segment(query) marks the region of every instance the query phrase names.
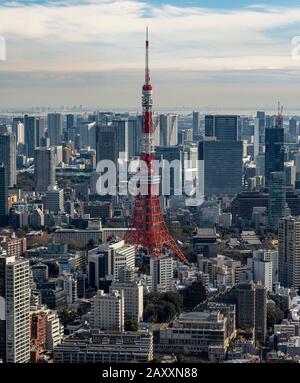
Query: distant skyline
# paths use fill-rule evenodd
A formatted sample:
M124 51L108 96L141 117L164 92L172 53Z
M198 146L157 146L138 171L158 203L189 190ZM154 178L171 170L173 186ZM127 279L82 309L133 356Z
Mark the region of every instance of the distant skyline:
M0 35L6 39L7 51L7 61L0 61L0 108L17 107L71 105L87 105L105 108L140 108L140 96L143 79L145 26L150 26L150 36L152 81L154 86L154 108L201 108L205 107L218 108L256 109L261 107L272 108L276 111L276 103L279 98L287 110L297 109L300 92L300 60L293 60L291 54L293 47L291 41L296 36L300 36L300 5L298 1L266 0L262 2L244 0L166 1L159 0L137 1L90 0L48 1L32 1L0 2Z

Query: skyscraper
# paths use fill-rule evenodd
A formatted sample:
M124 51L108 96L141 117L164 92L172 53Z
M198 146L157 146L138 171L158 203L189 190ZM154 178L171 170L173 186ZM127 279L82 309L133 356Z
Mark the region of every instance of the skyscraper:
M266 123L265 112L263 111L257 111L257 113L256 118L258 119L259 137L259 143L261 144L265 143L265 133Z
M200 113L196 111L193 111L193 120L192 124L193 128L193 140L195 141L199 139L200 133Z
M96 129L96 149L97 163L102 160L111 160L116 164L119 157L119 130L114 126L98 125Z
M213 137L208 137L199 142L198 151L198 158L200 161L204 161L204 168L199 169L199 171L204 171L204 195L235 195L242 191L242 176L243 168L242 164L243 152L242 141L218 141ZM203 174L199 174L199 179L202 179Z
M291 118L289 121L289 130L290 134L294 136L298 135L299 132L297 124L297 120L295 118Z
M30 294L29 271L29 261L21 258L17 258L13 256L9 257L2 253L0 256L0 337L0 356L6 363L27 363L30 359Z
M139 116L135 116L133 117L129 117L128 122L128 154L129 158L132 157L138 156L140 152L141 148L141 117Z
M279 219L285 216L286 202L286 189L285 176L284 172L271 172L270 175L269 190L268 213L268 225L271 230L277 231Z
M24 118L25 143L26 147L26 155L31 158L35 157L34 156L34 152L36 148L39 144L38 139L38 126L36 117L32 116L25 115Z
M8 206L8 196L7 177L6 168L3 163L0 163L0 226L5 226L7 222Z
M49 187L53 187L55 184L55 161L54 148L52 147L48 148L40 147L35 150L35 174L34 172L35 180L35 190L42 192L47 191Z
M265 155L265 182L267 187L269 185L272 172L284 172L284 133L282 116L280 114L276 119L275 126L267 126L265 132L265 142L266 146Z
M66 129L68 130L74 126L75 122L75 118L73 114L67 114L66 117Z
M59 113L52 113L48 114L48 136L50 139L50 144L54 146L54 145L58 145L61 143L62 137L62 115Z
M1 162L5 165L7 172L7 183L8 187L14 187L17 181L16 176L16 138L14 134L10 133L5 133L7 134L0 135L0 164Z
M285 287L297 289L300 287L300 219L292 217L287 217L279 219L278 240L278 270L279 282Z
M205 136L209 137L214 136L217 140L228 141L237 141L238 139L239 116L235 115L205 115Z
M169 114L164 114L160 115L160 146L166 146L168 147L177 145L178 141L178 117L177 115Z
M237 285L237 326L243 329L253 328L255 332L255 338L260 341L264 343L267 332L267 289L262 284L246 283Z

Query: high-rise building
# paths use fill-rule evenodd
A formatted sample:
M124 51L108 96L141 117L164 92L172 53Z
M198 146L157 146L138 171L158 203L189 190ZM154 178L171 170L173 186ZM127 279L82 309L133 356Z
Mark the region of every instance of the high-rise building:
M8 187L13 187L17 184L16 173L16 138L14 134L10 133L6 133L1 135L0 136L0 161L5 165L7 172L7 181Z
M110 291L114 290L119 292L123 291L124 297L124 304L125 316L131 319L139 322L142 321L143 315L143 287L141 283L136 281L130 282L124 282L114 281L110 287Z
M200 133L200 113L196 111L193 111L193 118L192 122L193 130L193 141L195 141L199 139Z
M102 160L108 160L113 161L116 165L119 157L119 130L114 126L98 125L96 129L96 152L97 160L96 158L97 163Z
M259 133L259 143L262 144L265 142L265 135L266 121L265 112L263 111L257 111L257 113L256 118L258 119Z
M52 187L54 188L50 188L46 191L45 200L45 209L49 210L51 212L56 212L54 213L63 212L64 210L64 190L59 188L56 186Z
M268 210L268 225L271 230L277 231L279 219L285 216L286 204L286 191L285 176L284 172L271 172L270 175L269 189Z
M273 283L273 262L264 251L257 251L253 253L253 257L247 258L247 264L252 272L254 282L255 281L260 282L266 287L268 291L272 291Z
M265 143L266 147L265 152L265 181L267 187L270 182L272 172L284 172L284 131L281 119L277 117L275 126L266 127L265 134Z
M92 300L92 307L91 328L96 329L103 331L124 331L124 323L125 319L124 306L124 295L123 291L112 291L106 295L103 290L99 290L96 296Z
M75 124L75 118L74 114L67 114L66 117L66 129L68 130L72 128Z
M25 115L24 118L25 143L26 147L26 153L27 157L33 158L35 149L39 146L38 136L38 126L36 117L32 116Z
M116 243L109 246L113 249L112 264L112 274L115 279L119 279L119 273L120 269L126 267L132 269L136 268L135 267L135 246L127 244L126 245L124 241L120 241Z
M106 245L101 245L96 248L89 251L88 254L88 278L89 286L94 289L99 290L101 286L101 281L105 281L106 277L112 275L112 263L113 249Z
M254 152L253 156L255 160L258 155L259 153L260 143L260 132L259 128L260 122L259 118L256 117L254 120L254 135L253 140Z
M290 134L294 136L298 135L299 132L297 124L297 120L295 118L291 118L289 121L289 130Z
M160 146L174 146L178 144L178 117L177 115L169 114L164 114L160 115Z
M161 257L154 257L150 258L150 274L152 278L152 287L153 291L161 292L165 292L170 291L174 289L173 270L173 261L171 257L167 256Z
M290 288L298 289L300 286L300 219L292 217L287 217L279 220L278 237L278 266L279 270L278 279L282 286Z
M9 257L2 253L0 256L0 337L0 357L4 362L11 363L27 363L30 359L30 293L29 270L29 261L21 258L17 258L13 256Z
M52 147L48 148L40 147L35 150L35 174L34 172L35 180L35 190L42 192L46 191L50 188L55 186L55 159L54 148Z
M141 117L139 116L135 116L133 117L129 117L128 122L128 156L129 158L138 156L140 154L141 146Z
M23 120L21 117L21 119L17 118L13 118L12 128L12 132L16 137L16 141L17 145L21 144L25 144L25 132Z
M204 175L199 173L199 180L204 179L204 195L235 195L242 191L242 182L243 168L242 164L243 150L243 146L241 141L218 141L213 137L208 137L199 142L198 151L198 158L200 161L204 161L204 165L199 171L204 171Z
M62 115L59 113L51 113L49 114L48 115L48 136L50 139L50 145L53 146L58 145L61 143L62 137Z
M239 116L233 115L205 115L205 136L212 137L210 136L216 137L217 140L228 141L237 141L238 139Z
M246 283L242 283L237 286L237 302L237 327L244 329L254 329L256 339L264 343L266 337L267 329L267 289L262 284Z
M0 163L0 226L5 226L7 222L8 208L8 194L7 175L6 168L3 163Z
M128 131L128 118L120 118L116 119L113 119L112 124L118 131L118 140L117 145L118 143L118 149L119 153L123 153L125 153L122 158L124 159L128 159L128 138L129 140ZM121 158L120 154L119 154L118 158L119 157Z

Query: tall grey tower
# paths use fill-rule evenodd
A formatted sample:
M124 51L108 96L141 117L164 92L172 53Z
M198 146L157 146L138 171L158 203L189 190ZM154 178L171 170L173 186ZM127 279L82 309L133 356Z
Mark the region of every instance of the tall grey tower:
M14 134L10 133L6 133L1 135L0 136L0 161L5 165L7 173L7 183L8 187L14 187L17 181L16 178L16 138Z
M48 115L48 136L50 139L50 144L53 145L58 145L61 143L62 137L63 128L62 119L62 115L59 113L51 113L49 114Z
M54 148L52 147L48 148L40 147L35 150L35 191L47 191L49 187L53 187L55 184L55 161Z
M6 168L3 163L0 163L0 226L5 226L7 220L8 208L8 202L7 179Z

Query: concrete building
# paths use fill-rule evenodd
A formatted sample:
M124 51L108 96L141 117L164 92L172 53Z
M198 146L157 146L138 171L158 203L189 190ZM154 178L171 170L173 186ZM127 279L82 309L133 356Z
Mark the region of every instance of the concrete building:
M179 318L173 322L172 326L166 327L160 329L158 338L154 346L154 351L165 353L177 353L191 355L199 355L204 352L207 352L210 359L224 360L226 355L226 350L229 345L230 340L236 336L235 323L235 305L214 304L210 308L209 306L203 311L195 311L181 314Z
M17 258L13 256L8 257L4 251L0 256L0 359L8 363L27 363L30 359L30 293L29 270L29 261L21 258Z
M64 332L64 328L62 324L61 325L60 320L56 311L50 311L47 313L46 334L46 348L49 350L53 350L56 346L60 344L63 338Z
M161 292L165 292L174 290L173 267L173 261L172 257L166 256L162 257L150 257L150 274L152 278L152 287L153 291Z
M6 168L7 176L7 187L13 187L17 184L16 171L16 136L10 133L0 134L0 163L3 163Z
M267 332L266 324L267 322L267 289L262 284L246 283L242 283L238 285L236 290L237 294L237 327L244 329L254 329L256 339L264 343Z
M78 301L77 283L77 279L75 278L71 275L67 275L63 277L63 283L64 289L67 294L67 302L69 305L72 304L76 303L77 299Z
M92 300L92 309L91 328L96 329L103 331L124 331L124 322L125 318L124 303L124 295L123 291L112 291L106 295L103 290L99 290L96 296Z
M62 212L64 211L64 190L60 189L56 186L55 186L51 188L50 188L46 191L45 200L45 209L55 213Z
M270 230L277 231L278 229L278 225L279 219L285 216L286 206L286 190L285 177L284 172L271 172L269 180L269 189L268 212L268 225Z
M252 258L248 258L247 260L247 264L251 271L253 276L253 280L258 282L259 281L266 287L268 291L272 291L273 283L273 266L272 262L267 255L266 257L264 251L255 251Z
M163 114L161 115L160 116L160 146L168 147L172 146L176 146L178 143L178 115L168 114Z
M278 239L278 253L279 281L282 286L290 288L298 289L300 286L300 219L293 217L287 217L279 220Z
M143 318L143 287L141 283L136 281L130 282L122 282L114 281L110 287L110 291L114 290L119 292L123 291L124 297L124 304L125 316L131 319L136 321L141 322Z
M5 165L2 163L0 163L0 226L5 226L7 222L8 216L8 192L7 175L7 171Z
M109 247L113 249L112 264L112 274L115 279L119 279L119 270L124 267L131 268L129 269L134 269L135 267L135 247L131 245L127 244L122 240L110 245L111 246Z
M43 147L40 147L35 150L35 171L34 175L35 177L35 190L41 192L46 192L50 186L50 188L55 186L55 159L54 148L52 147L47 148Z
M97 330L93 330L84 334L75 334L62 342L63 343L54 349L54 363L134 363L149 363L153 358L153 338L152 333L146 332L102 332Z
M62 115L59 113L49 113L48 116L48 128L47 133L48 131L48 136L50 139L50 144L51 146L55 146L60 144L62 139Z

